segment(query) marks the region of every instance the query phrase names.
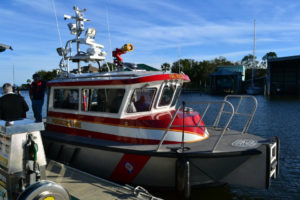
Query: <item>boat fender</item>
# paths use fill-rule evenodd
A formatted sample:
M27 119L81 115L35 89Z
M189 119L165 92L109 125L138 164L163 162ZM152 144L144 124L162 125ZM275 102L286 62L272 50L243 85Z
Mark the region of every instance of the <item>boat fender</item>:
M37 143L34 140L34 138L32 134L28 134L28 137L24 147L25 149L25 168L26 180L25 182L26 186L30 185L40 180L40 176L41 176L39 165L37 161L37 157L38 147ZM20 181L20 180L18 181L24 183L24 181ZM24 188L24 186L21 187Z
M184 158L178 158L176 162L176 189L179 193L181 195L185 198L183 199L189 199L191 194L190 177L190 162Z
M69 194L68 191L61 186L54 182L46 180L42 180L44 181L37 182L33 184L28 187L18 196L17 200L35 200L39 199L48 200L69 200L71 199Z

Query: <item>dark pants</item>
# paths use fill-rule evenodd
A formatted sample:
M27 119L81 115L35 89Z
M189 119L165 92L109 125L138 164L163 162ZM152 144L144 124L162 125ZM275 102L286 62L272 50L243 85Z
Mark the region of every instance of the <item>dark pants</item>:
M45 100L32 100L32 108L34 115L34 117L36 122L42 122L42 108L44 101Z

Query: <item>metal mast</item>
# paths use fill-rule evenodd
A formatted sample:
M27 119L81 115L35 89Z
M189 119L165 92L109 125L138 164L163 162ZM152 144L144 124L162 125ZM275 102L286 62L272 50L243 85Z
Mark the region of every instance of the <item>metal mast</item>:
M15 84L15 76L14 63L13 66L13 87Z
M251 85L253 88L254 84L255 68L255 62L256 58L255 60L256 52L256 20L254 20L254 37L253 52L253 58L252 73Z

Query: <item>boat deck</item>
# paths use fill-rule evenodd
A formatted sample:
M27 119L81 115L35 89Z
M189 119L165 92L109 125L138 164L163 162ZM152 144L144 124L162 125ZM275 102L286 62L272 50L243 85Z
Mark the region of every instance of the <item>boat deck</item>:
M57 162L50 160L46 170L47 180L49 180L57 183L64 187L70 194L72 196L72 200L76 200L80 199L85 200L97 200L101 199L110 200L120 199L129 200L150 199L159 200L160 198L155 197L140 188L134 188L130 186L123 186L110 181L106 180L67 166Z

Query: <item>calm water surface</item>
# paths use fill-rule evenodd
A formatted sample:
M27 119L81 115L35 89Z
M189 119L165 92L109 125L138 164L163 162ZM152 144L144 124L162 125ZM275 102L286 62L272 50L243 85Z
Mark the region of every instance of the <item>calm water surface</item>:
M278 136L280 139L280 172L279 177L271 182L271 186L269 190L255 189L243 187L239 187L228 185L212 188L206 188L194 189L192 192L192 199L274 199L300 199L300 117L300 99L290 98L280 98L270 99L263 96L256 96L258 103L256 114L250 127L249 128L248 132L264 137ZM179 103L183 100L187 102L191 101L193 102L207 100L223 100L224 97L220 96L201 95L197 93L191 94L182 94L180 98ZM157 196L168 199L177 199L175 192L151 191L153 193ZM28 96L28 92L22 90L22 94L31 108L31 102ZM32 110L30 110L27 115L28 118L33 118ZM44 105L43 116L46 117L46 105Z

